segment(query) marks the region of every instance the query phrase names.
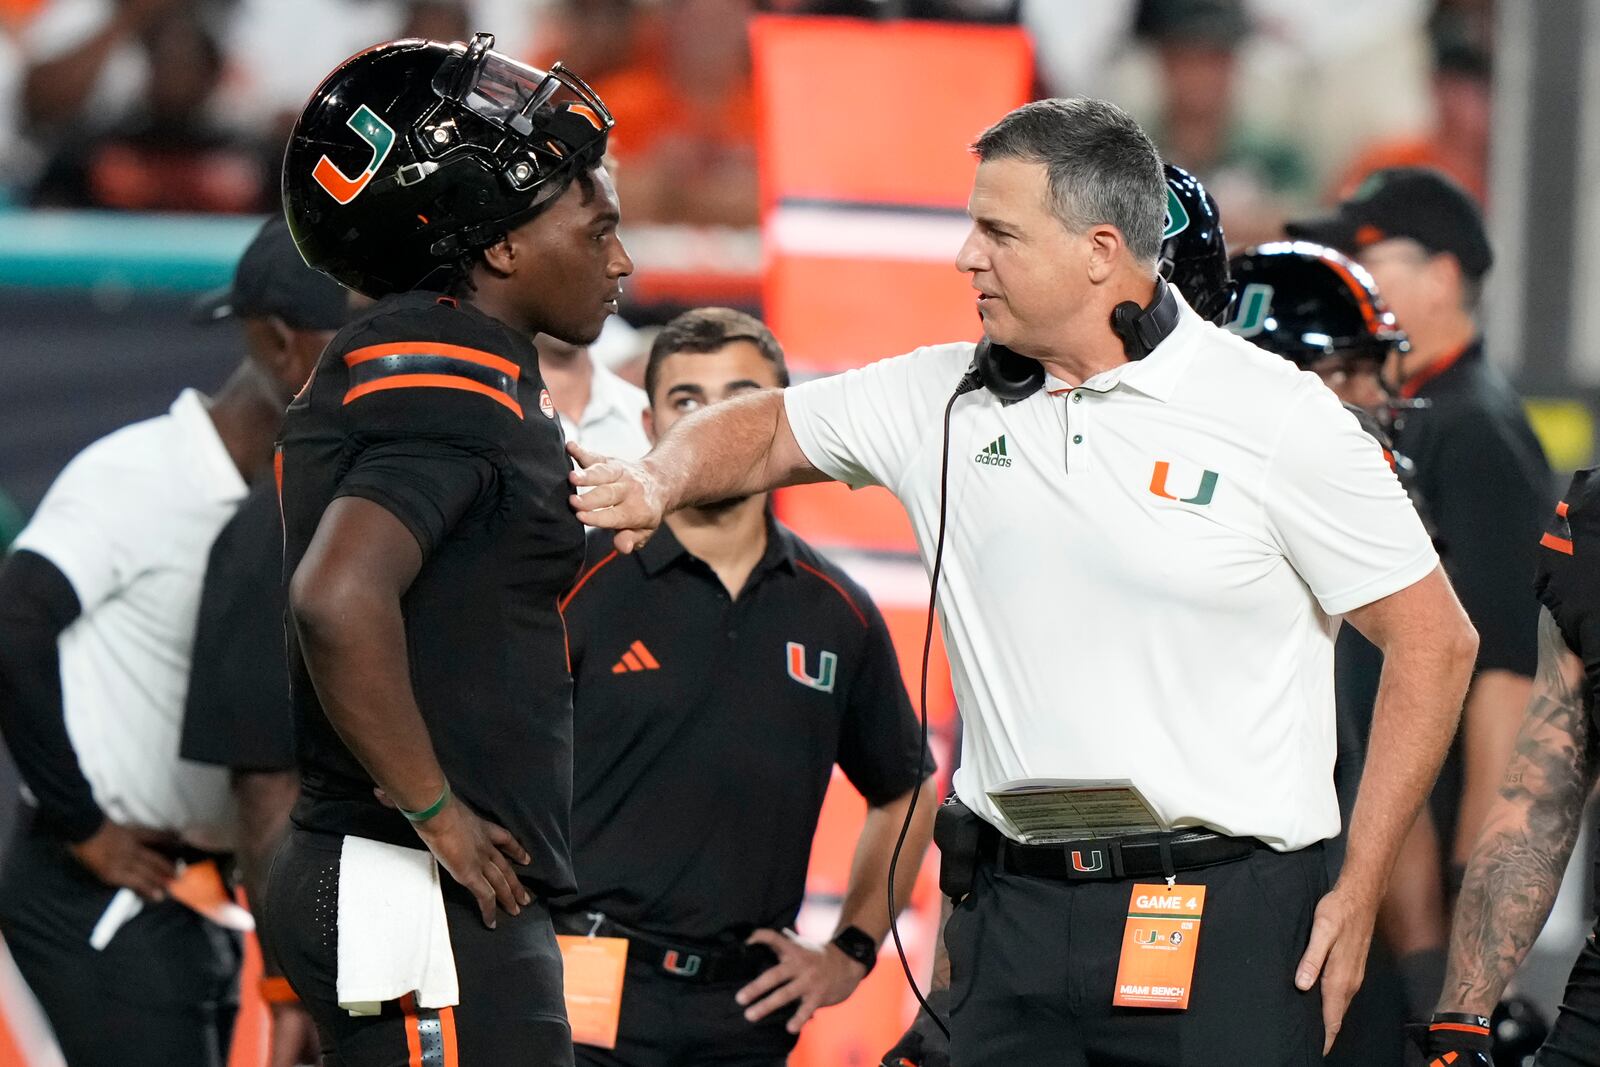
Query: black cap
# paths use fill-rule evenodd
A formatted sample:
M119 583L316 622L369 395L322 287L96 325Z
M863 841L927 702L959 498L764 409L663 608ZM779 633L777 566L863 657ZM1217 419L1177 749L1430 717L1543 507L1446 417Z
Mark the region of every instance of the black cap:
M1145 40L1236 49L1251 32L1251 23L1242 0L1142 0L1137 11L1134 30L1136 36Z
M332 278L306 265L282 216L273 216L263 225L242 254L231 285L204 296L195 306L193 320L203 325L232 317L256 317L275 316L297 330L338 330L351 318L351 293Z
M1462 187L1438 171L1419 167L1394 167L1373 172L1332 216L1288 223L1286 231L1290 237L1328 245L1354 257L1370 245L1395 237L1414 240L1431 252L1449 252L1457 258L1465 275L1476 280L1492 266L1492 254L1481 211L1475 201Z

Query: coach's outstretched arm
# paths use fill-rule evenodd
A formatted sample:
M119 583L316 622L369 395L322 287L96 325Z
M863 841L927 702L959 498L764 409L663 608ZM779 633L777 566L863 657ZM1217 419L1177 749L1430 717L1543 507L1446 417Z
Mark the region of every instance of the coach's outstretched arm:
M569 476L574 487L593 487L587 493L570 497L578 518L587 525L619 531L614 545L625 554L643 546L667 514L682 507L751 495L786 485L829 480L805 457L789 425L782 390L769 390L714 405L679 421L643 460L632 462L606 458L569 442L568 451L583 467Z

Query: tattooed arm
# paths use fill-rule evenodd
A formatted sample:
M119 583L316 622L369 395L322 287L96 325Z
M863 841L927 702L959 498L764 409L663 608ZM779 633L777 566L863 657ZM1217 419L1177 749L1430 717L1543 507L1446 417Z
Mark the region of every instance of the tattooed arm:
M1446 977L1438 1011L1490 1015L1546 921L1574 845L1587 795L1596 778L1596 738L1582 694L1586 684L1581 660L1569 650L1548 608L1540 614L1538 668L1532 697L1497 799L1488 813L1468 863L1453 926Z

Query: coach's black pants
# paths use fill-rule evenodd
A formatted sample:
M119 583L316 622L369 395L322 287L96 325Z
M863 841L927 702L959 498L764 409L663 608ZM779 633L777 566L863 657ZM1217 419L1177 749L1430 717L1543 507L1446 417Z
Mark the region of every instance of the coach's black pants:
M117 890L94 879L70 854L61 840L33 830L26 814L0 872L0 931L17 965L52 1025L69 1067L222 1067L227 1061L237 1007L237 982L242 951L237 938L173 901L149 905L121 928L102 952L89 947L90 934Z
M548 911L538 900L515 917L501 911L494 931L485 927L472 896L443 874L445 908L459 985L459 1005L434 1011L399 1002L385 1004L381 1015L354 1017L338 1006L336 993L339 866L343 837L292 829L274 861L268 883L261 931L265 950L271 954L317 1024L327 1067L571 1067L574 1060L562 989L562 965Z
M783 1067L797 1039L783 1028L793 1014L792 1006L781 1009L754 1025L746 1021L734 995L747 981L696 984L675 979L644 962L629 960L624 983L617 1047L612 1050L576 1045L576 1061L582 1067Z
M1285 855L1263 849L1230 864L1178 873L1179 884L1204 884L1207 890L1189 1009L1182 1011L1111 1006L1133 881L1067 882L1007 873L981 862L971 894L955 908L945 933L952 969L952 1062L963 1067L985 1067L992 1064L1048 1064L1052 1067L1300 1067L1321 1063L1323 1038L1320 992L1299 993L1292 978L1307 943L1315 905L1328 887L1322 849L1318 846Z

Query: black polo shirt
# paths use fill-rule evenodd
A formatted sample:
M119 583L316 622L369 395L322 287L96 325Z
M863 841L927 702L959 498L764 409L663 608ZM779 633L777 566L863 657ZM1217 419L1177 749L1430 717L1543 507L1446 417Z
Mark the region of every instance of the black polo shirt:
M737 598L731 598L710 566L687 552L664 524L639 553L621 557L601 530L590 535L590 566L565 603L575 683L575 769L573 845L580 894L562 906L601 911L620 922L663 937L710 943L741 938L755 928L792 925L802 903L812 838L835 763L872 806L885 804L915 787L923 758L919 725L906 694L890 635L876 607L854 580L769 517L767 549Z
M1503 375L1486 359L1479 339L1455 356L1442 359L1407 383L1405 394L1430 401L1430 407L1405 414L1395 445L1415 462L1417 485L1436 531L1443 563L1467 614L1479 632L1478 670L1501 669L1532 677L1537 661L1536 627L1539 604L1531 589L1539 538L1553 500L1552 476L1546 457L1517 396Z
M575 581L583 561L583 529L570 508L563 437L528 338L474 309L428 293L409 293L382 299L336 337L286 416L281 455L286 575L293 575L330 501L342 496L362 497L387 509L414 534L425 562L402 600L412 687L441 765L456 795L512 833L533 856L524 878L544 896L572 888L567 836L571 783L571 685L558 599ZM308 830L357 835L419 848L423 845L405 818L375 800L371 778L330 726L290 627L289 659L302 792L293 820Z
M276 488L271 477L258 483L212 545L202 587L180 750L184 759L251 772L280 772L294 769L294 737L285 644L282 569L283 534Z

